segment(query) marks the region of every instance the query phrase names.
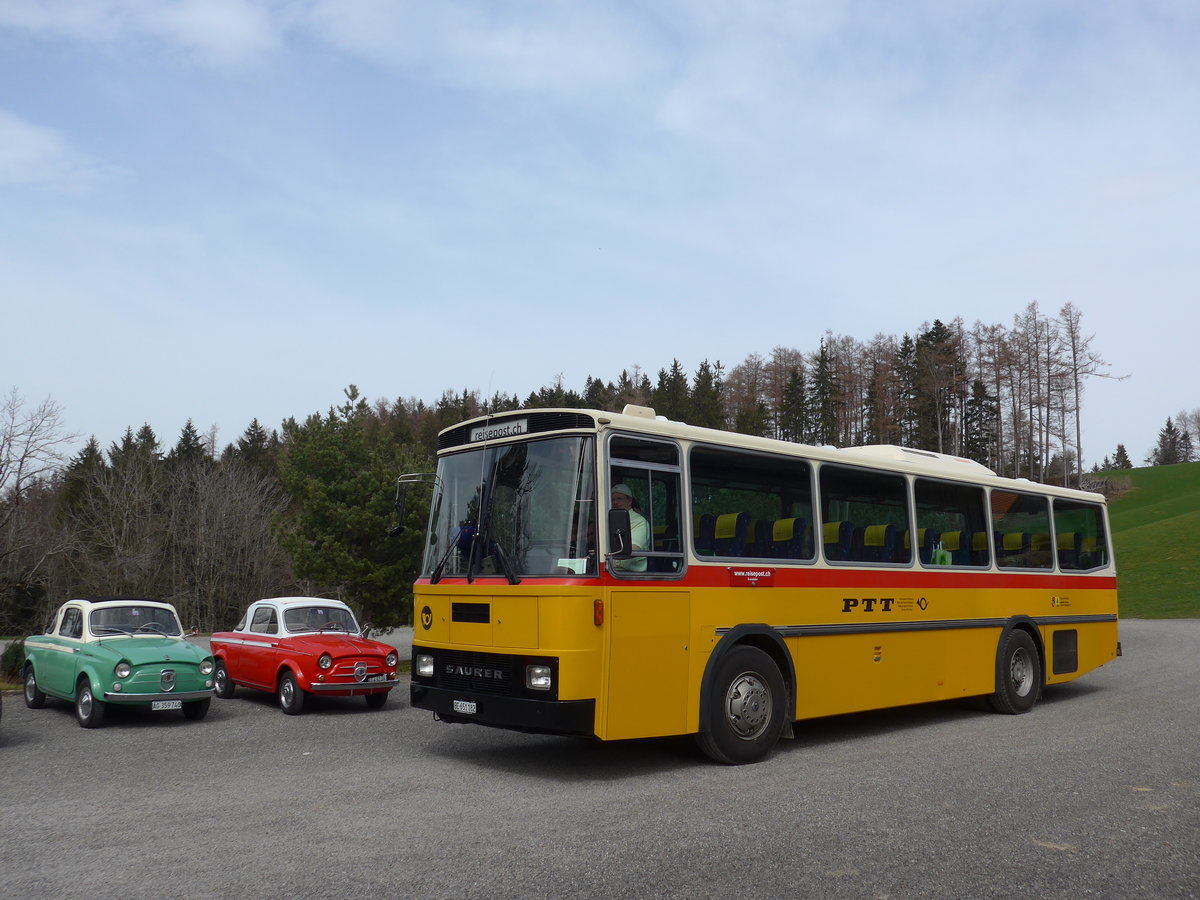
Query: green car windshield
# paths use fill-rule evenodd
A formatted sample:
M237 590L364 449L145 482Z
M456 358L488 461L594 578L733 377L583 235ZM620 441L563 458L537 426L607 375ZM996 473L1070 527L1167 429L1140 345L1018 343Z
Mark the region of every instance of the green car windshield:
M527 576L597 574L595 534L596 524L594 438L571 436L527 441L474 449L440 458L423 571L434 583L445 577L506 576L511 582Z
M124 605L99 608L90 613L90 628L93 634L99 636L123 634L128 635L149 635L181 637L183 632L178 619L172 609L142 605Z
M284 613L284 627L290 633L297 633L319 631L335 631L351 633L358 633L358 627L352 613L339 607L314 606L288 608Z

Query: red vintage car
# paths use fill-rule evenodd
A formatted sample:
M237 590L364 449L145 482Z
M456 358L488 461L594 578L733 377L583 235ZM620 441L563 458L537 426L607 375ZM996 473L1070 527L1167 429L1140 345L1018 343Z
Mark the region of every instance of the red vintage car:
M308 597L263 599L251 605L233 631L213 633L210 641L215 662L214 691L219 698L232 698L237 685L275 693L282 711L292 716L303 712L307 693L328 696L363 696L369 709L382 708L391 689L397 685L398 654L394 647L364 637L350 608L340 601Z

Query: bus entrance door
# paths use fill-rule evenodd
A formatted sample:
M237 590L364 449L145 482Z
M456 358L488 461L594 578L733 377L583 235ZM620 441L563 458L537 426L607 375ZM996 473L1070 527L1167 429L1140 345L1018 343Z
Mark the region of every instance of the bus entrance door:
M639 738L682 734L687 731L689 638L690 632L690 598L688 592L626 590L614 589L609 598L610 638L605 739Z

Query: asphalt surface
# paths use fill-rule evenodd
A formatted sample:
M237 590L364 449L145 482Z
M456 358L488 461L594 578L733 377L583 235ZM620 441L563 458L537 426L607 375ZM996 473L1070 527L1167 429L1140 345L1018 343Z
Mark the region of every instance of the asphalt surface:
M18 694L6 693L0 729L3 816L0 834L0 896L19 898L61 897L498 898L520 897L839 898L1192 898L1200 892L1200 621L1123 621L1123 657L1069 685L1049 690L1030 714L1004 717L962 701L808 722L761 765L725 768L703 760L687 739L601 743L443 724L410 707L403 687L376 713L357 698L310 700L302 717L284 717L269 696L239 690L233 700L215 700L205 722L186 722L179 714L111 709L103 729L81 730L65 702L29 711Z

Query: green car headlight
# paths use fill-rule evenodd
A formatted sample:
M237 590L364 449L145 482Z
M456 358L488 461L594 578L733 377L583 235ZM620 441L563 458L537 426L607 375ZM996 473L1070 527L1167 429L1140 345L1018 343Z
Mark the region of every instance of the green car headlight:
M206 676L212 673L214 666L212 660L207 659L200 663L199 670L200 674Z
M130 663L126 661L121 661L115 666L114 673L117 678L124 679L128 678L131 674L132 670Z

